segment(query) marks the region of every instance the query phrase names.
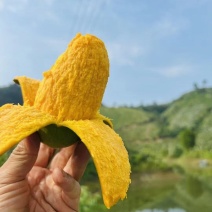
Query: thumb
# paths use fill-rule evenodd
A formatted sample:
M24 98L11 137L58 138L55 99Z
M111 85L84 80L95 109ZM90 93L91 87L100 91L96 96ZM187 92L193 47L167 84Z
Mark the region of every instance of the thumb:
M40 139L38 134L34 133L19 143L15 149L13 151L8 159L4 164L1 169L1 173L6 177L5 181L10 181L7 183L13 183L19 181L24 180L26 176L33 166L35 162L37 157L40 144Z

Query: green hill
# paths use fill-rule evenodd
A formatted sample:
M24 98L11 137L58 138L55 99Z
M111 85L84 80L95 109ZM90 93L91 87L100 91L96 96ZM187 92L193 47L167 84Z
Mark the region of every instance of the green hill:
M212 148L212 141L211 143L212 134L212 88L206 89L200 89L186 94L177 100L172 102L168 107L161 115L161 117L164 121L164 126L166 126L166 129L172 132L178 132L184 128L192 129L196 133L197 137L196 141L198 148L205 149Z
M180 130L187 128L194 130L197 135L197 144L202 147L206 145L207 148L212 147L210 143L212 136L212 88L204 89L199 89L185 94L178 99L166 105L158 105L142 106L135 108L124 107L110 108L102 106L101 113L112 119L114 125L114 129L119 133L125 142L127 147L131 149L136 149L141 143L162 141L168 138L176 138ZM19 86L13 84L9 86L0 88L0 106L7 103L22 104L22 98Z
M196 145L193 152L207 151L208 156L212 158L210 151L212 148L212 88L197 89L191 92L185 94L178 99L165 105L158 105L156 104L147 106L131 107L121 107L111 108L103 106L101 108L101 113L106 116L112 119L116 132L122 137L125 144L130 153L130 158L134 166L143 166L144 162L147 162L156 166L160 166L159 161L161 161L163 157L170 156L178 157L182 154L182 150L178 143L178 135L182 129L191 129L196 135ZM4 88L0 88L0 105L7 103L22 103L22 100L19 86L15 85L11 85Z
M166 121L169 129L172 130L179 128L192 128L196 129L204 119L210 112L212 108L212 89L203 89L195 91L186 94L177 100L172 102L168 107L163 113L162 116Z
M104 115L112 119L112 121L114 125L114 129L118 132L125 142L126 146L131 149L135 149L136 150L141 143L145 141L151 141L157 138L159 128L157 122L155 122L155 114L150 112L147 112L141 108L142 109L126 108L127 107L110 108L102 107L100 111Z
M113 119L115 129L120 134L124 141L127 148L140 153L138 157L142 158L146 154L151 154L153 158L155 154L161 157L169 155L176 157L180 156L183 150L181 148L178 141L178 136L181 131L185 129L191 129L196 135L196 144L194 150L196 156L200 157L205 156L203 152L207 150L207 157L212 157L211 151L212 147L212 88L202 89L195 90L185 94L178 99L166 105L160 105L140 106L136 108L125 108L121 107L117 108L107 108L103 107L101 111L103 114Z

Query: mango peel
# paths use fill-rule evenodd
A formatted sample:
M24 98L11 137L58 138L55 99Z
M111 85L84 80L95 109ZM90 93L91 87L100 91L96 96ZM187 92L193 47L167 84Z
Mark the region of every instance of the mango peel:
M59 148L71 145L80 140L86 145L93 159L99 178L105 205L109 208L125 197L130 183L130 166L128 154L121 138L113 129L111 120L98 113L109 76L109 61L106 48L101 40L92 35L85 35L77 34L75 38L71 41L66 50L56 61L49 71L44 72L42 81L35 80L24 76L15 78L15 82L21 86L22 93L24 102L24 106L18 105L7 104L0 107L0 155L31 134L38 131L43 142L53 148Z

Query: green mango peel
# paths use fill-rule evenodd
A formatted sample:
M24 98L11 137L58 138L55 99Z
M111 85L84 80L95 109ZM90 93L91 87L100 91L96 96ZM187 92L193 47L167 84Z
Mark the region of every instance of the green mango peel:
M52 124L40 129L38 132L40 136L43 143L53 148L61 148L69 146L77 142L78 141L80 141L80 138L77 136L78 135L68 128L63 126L58 126L54 124Z

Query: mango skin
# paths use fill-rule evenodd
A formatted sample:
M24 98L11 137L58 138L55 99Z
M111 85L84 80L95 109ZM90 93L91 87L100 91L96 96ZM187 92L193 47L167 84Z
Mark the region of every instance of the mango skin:
M42 142L47 145L53 148L62 148L70 146L78 141L80 141L80 139L77 135L77 134L73 132L73 131L66 127L60 126L55 125L57 124L52 124L40 129L38 132L40 136Z

